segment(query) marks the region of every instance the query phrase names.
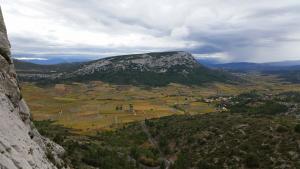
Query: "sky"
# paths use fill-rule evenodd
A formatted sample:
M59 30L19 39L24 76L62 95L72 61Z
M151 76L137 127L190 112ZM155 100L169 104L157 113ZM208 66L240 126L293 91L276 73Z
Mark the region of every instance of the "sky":
M197 58L215 59L221 62L266 62L288 60L300 60L300 0L217 0L0 0L3 13L12 47L12 52L15 57L26 58L74 57L81 58L98 58L124 54L179 50L191 52Z

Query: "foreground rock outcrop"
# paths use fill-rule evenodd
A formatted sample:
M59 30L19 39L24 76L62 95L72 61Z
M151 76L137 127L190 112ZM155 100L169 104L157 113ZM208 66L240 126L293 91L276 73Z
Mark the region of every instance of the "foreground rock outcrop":
M8 40L6 28L3 19L2 13L0 8L0 169L29 169L33 168L38 169L46 169L65 168L63 162L58 158L64 154L63 148L40 135L33 125L30 119L30 112L21 94L15 72L13 63L10 56L10 44Z

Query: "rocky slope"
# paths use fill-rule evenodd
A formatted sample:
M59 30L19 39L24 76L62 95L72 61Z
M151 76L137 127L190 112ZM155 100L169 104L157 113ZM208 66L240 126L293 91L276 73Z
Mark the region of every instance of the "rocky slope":
M189 85L198 85L209 82L231 82L237 80L237 79L228 73L221 71L209 69L198 63L190 53L184 52L161 52L157 53L152 53L116 56L79 64L72 66L73 71L63 72L61 71L53 74L49 73L48 74L42 73L25 73L23 68L22 80L43 81L48 83L50 78L52 83L57 83L69 81L76 81L83 82L93 80L99 80L116 84L128 84L139 85L160 86L167 85L170 83L177 83Z
M80 69L73 73L75 75L81 75L92 74L96 72L107 71L118 71L122 70L123 71L130 70L134 71L135 70L142 72L146 72L146 71L158 73L165 73L171 69L176 66L185 66L180 70L177 71L182 73L186 72L187 73L188 69L198 68L200 66L197 62L192 55L186 52L162 52L160 53L151 53L131 55L127 55L107 58L98 60L85 65Z
M64 152L63 148L52 142L48 139L41 136L32 124L30 117L30 111L22 97L17 81L13 63L10 52L10 44L8 40L6 28L3 19L2 13L0 8L0 169L22 169L20 168L28 169L32 168L39 169L54 169L58 167L63 168L63 163L59 158Z

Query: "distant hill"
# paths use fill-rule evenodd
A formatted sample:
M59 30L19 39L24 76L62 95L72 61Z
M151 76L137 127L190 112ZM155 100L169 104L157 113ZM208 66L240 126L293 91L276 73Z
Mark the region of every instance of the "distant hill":
M210 65L210 67L220 69L222 69L233 72L241 72L245 73L250 72L254 72L252 71L259 72L265 74L269 74L276 75L285 81L295 83L300 83L300 61L284 61L282 62L259 63L254 63L244 62L234 63L218 64L214 64Z
M300 66L300 60L294 60L290 61L286 61L276 62L272 62L266 63L267 65L278 66L283 67L287 67L292 66L290 67L295 66Z
M284 61L282 62L274 62L260 63L242 62L237 62L221 64L210 64L211 67L217 68L221 68L226 70L235 71L264 71L283 70L296 70L300 68L300 61Z
M30 73L28 72L35 73L41 73L62 72L69 72L74 71L79 68L84 63L77 62L72 63L68 63L49 65L44 65L32 63L14 59L14 63L17 71L21 73Z
M211 65L211 67L223 69L231 71L261 71L267 68L269 68L270 67L262 64L246 62L235 62L237 63L233 63L217 64Z
M291 66L293 67L289 67L289 69L283 69L271 70L267 70L262 73L271 74L272 74L276 75L282 79L289 82L294 83L300 83L300 66Z
M145 85L155 86L166 85L170 83L176 83L190 85L198 85L210 82L233 82L239 79L224 71L213 70L206 67L197 62L195 58L190 53L184 52L161 52L157 53L152 53L128 55L118 56L106 58L88 62L72 64L65 64L45 66L42 68L48 71L58 71L51 75L43 75L39 73L33 74L23 74L21 79L25 80L28 79L41 81L46 80L48 83L50 78L52 82L62 82L75 81L82 82L94 80L99 80L116 84L122 84ZM16 65L18 71L22 68L26 68L23 63L23 67ZM41 67L35 65L34 67L40 68Z
M21 55L17 55L13 57L15 58L13 59L23 61L36 64L43 65L52 65L56 64L73 63L92 61L91 57L72 56L44 56L40 58L41 57L30 56L32 57L24 57Z

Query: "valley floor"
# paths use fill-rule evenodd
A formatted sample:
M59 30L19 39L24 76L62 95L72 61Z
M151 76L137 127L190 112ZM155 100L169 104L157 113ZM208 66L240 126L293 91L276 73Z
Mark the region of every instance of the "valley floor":
M161 168L182 169L195 168L199 169L222 168L300 168L300 146L300 85L284 82L273 76L264 76L257 74L238 74L242 78L247 79L249 83L239 84L222 84L218 83L200 86L184 86L176 84L156 88L113 85L97 81L86 84L81 83L63 84L58 84L54 86L38 86L32 83L23 83L22 88L24 96L30 106L35 123L41 134L50 138L64 147L67 151L66 160L73 168L134 169L157 169Z
M296 91L300 91L300 86L296 84L283 83L274 77L270 76L255 75L238 75L241 77L251 81L251 83L235 85L221 84L209 84L201 86L185 86L176 84L172 84L165 87L158 87L154 88L144 87L112 85L97 81L86 84L81 83L63 84L57 84L54 86L38 86L31 83L22 83L22 89L23 95L29 104L34 120L52 120L67 127L76 129L82 132L94 132L98 130L106 130L121 126L125 123L147 119L156 118L177 114L200 114L218 111L214 104L209 104L203 99L216 96L232 96L249 91L254 90L272 93L277 93L291 90Z

